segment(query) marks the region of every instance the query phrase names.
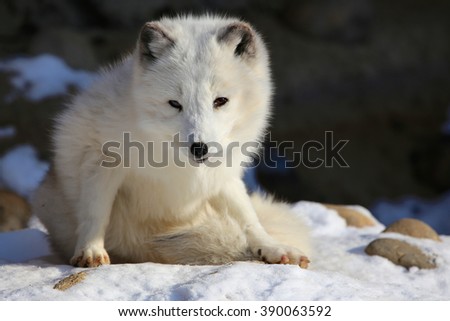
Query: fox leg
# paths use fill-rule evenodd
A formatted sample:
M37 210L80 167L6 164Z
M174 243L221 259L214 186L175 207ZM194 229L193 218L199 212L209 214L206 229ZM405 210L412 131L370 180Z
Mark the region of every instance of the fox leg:
M288 245L282 244L274 240L266 231L259 220L245 187L244 183L240 179L236 179L226 185L221 192L218 202L223 202L222 206L226 207L230 216L234 217L242 227L247 237L248 242L251 251L255 256L268 263L289 264L299 265L301 268L307 268L309 261L305 254L299 249Z
M70 261L71 265L82 267L95 267L104 264L110 264L109 256L104 247L104 242L106 230L108 225L113 203L122 179L120 173L115 173L113 169L102 168L97 166L95 172L91 172L84 177L81 177L81 188L78 208L76 212L78 225L77 228L77 240L74 254Z

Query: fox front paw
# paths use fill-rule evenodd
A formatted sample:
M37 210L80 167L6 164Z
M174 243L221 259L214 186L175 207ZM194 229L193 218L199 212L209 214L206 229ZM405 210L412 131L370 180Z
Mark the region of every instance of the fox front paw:
M103 265L110 264L110 260L108 254L104 248L88 247L83 249L76 251L74 256L71 258L70 263L71 265L81 267L97 267Z
M307 269L310 262L308 258L304 253L297 249L293 247L282 245L271 245L269 246L261 246L257 248L257 254L261 260L267 263L274 264L288 264L297 265L302 268Z

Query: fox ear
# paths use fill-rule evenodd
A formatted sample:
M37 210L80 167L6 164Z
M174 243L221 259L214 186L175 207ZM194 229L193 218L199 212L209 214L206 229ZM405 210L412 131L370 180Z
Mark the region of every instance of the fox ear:
M250 25L244 22L236 22L224 27L219 31L218 36L218 41L228 44L234 48L234 52L235 56L249 58L253 58L256 54L256 35Z
M141 57L145 58L149 60L153 60L157 59L163 55L166 50L174 44L174 41L169 37L167 33L163 28L158 22L147 22L141 29L140 33L138 46L140 51Z

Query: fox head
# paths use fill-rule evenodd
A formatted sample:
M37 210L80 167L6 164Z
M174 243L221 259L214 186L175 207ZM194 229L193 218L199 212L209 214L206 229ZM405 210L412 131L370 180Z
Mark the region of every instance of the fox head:
M163 141L173 141L175 136L188 146L188 156L202 163L216 148L228 152L227 148L231 143L236 146L233 157L244 157L240 151L243 144L260 141L266 128L269 115L272 89L267 51L260 37L248 23L233 19L223 19L207 16L202 18L182 17L146 23L141 29L135 54L133 87L139 127L151 137Z

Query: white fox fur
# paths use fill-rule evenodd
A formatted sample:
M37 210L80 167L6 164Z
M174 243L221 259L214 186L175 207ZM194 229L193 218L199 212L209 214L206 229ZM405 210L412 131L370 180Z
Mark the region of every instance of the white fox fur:
M54 135L55 153L53 169L34 196L34 210L47 228L55 248L74 265L87 267L117 262L152 262L186 264L219 264L237 260L262 260L269 263L288 263L307 267L308 242L307 230L286 204L276 203L269 198L249 196L242 180L243 168L241 162L249 161L250 156L242 152L241 144L260 141L265 131L270 113L271 85L268 54L260 37L249 24L239 20L209 16L195 17L187 16L146 23L142 29L135 51L120 63L101 74L90 89L77 96L67 110L58 118ZM180 167L175 158L176 141L168 150L168 166L154 167L146 161L142 167L137 148L132 148L128 166L124 166L127 151L124 145L123 133L129 133L132 141L144 143L145 154L157 161L164 159L163 143L173 142L176 134L191 144L195 142L218 142L225 152L223 156L212 155L210 160L221 161L220 166L209 166L206 159L194 163L188 149L178 156L186 165ZM105 144L112 141L121 143L116 150L122 161L114 166L102 166L112 155L105 153ZM215 106L217 97L228 98L223 106ZM236 142L239 148L226 149Z

